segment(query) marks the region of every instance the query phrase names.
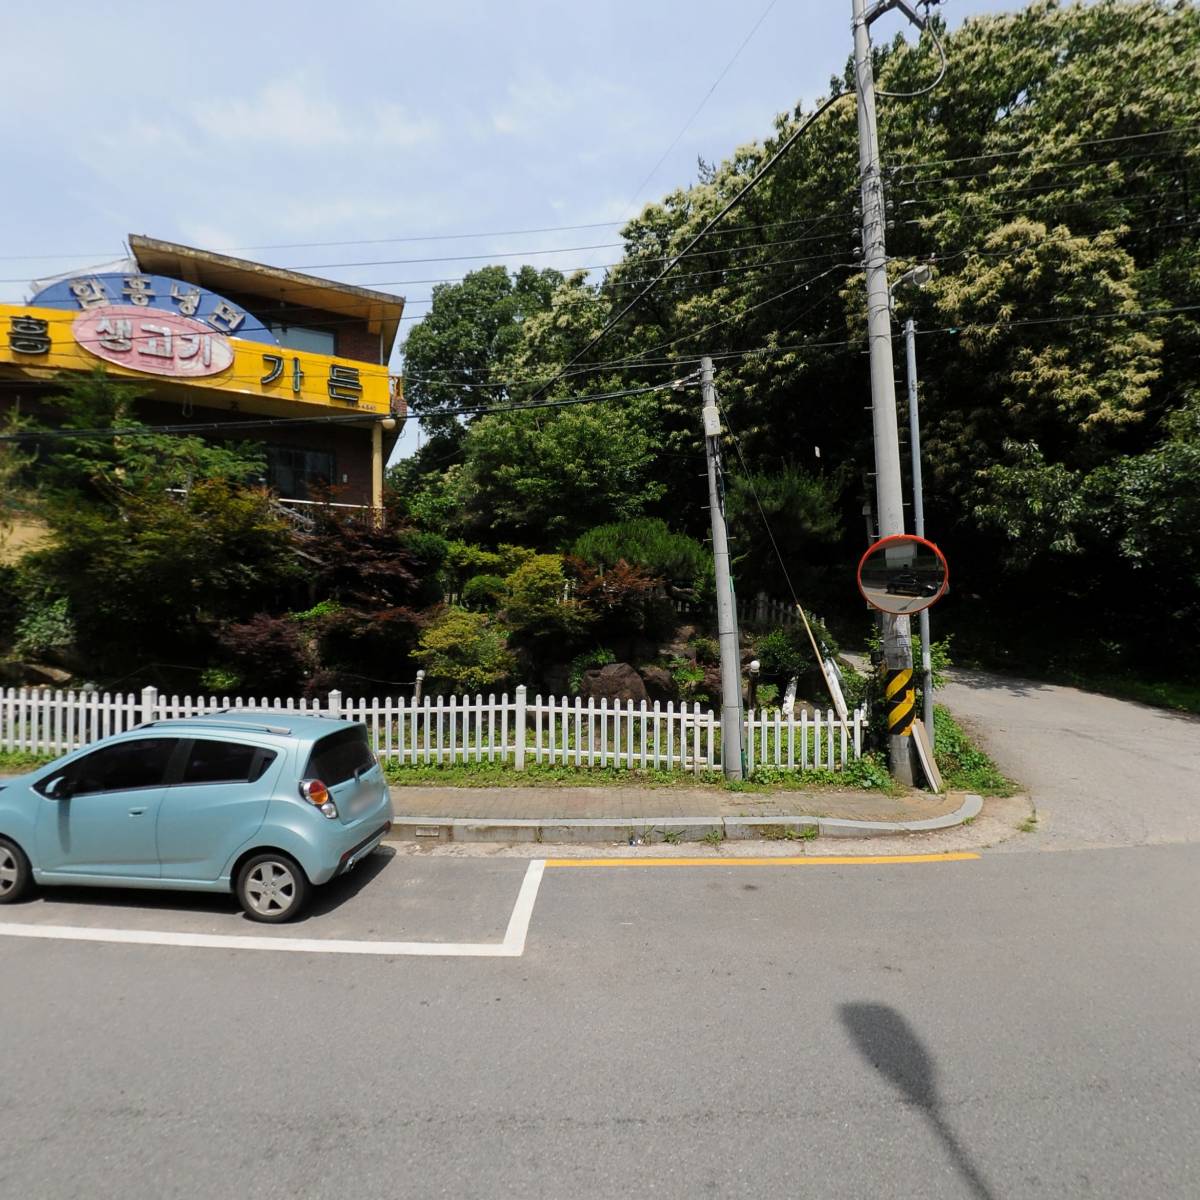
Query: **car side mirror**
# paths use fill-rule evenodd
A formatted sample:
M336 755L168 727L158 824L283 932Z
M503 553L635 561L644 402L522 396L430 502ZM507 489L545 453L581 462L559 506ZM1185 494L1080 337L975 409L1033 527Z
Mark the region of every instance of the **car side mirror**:
M61 801L70 799L74 792L72 784L67 775L60 775L49 782L44 791L45 795L51 799Z

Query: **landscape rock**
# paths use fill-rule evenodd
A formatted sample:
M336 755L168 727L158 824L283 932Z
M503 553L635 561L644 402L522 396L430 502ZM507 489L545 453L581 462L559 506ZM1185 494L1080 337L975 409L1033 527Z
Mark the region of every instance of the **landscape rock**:
M632 701L636 704L649 699L646 687L637 671L627 663L619 662L588 670L584 673L579 693L585 702L591 697L598 702L603 699L623 702Z
M642 667L640 673L650 702L658 701L664 703L678 699L678 689L670 672L666 668L655 666Z

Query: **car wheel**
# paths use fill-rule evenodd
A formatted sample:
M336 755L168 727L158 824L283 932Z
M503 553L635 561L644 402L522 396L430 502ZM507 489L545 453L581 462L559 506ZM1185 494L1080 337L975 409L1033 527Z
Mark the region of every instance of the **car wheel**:
M0 904L12 903L19 900L28 893L32 884L32 873L29 861L21 848L7 838L0 837Z
M295 917L306 903L310 886L302 870L294 860L284 854L271 852L257 855L248 860L239 873L236 888L237 898L246 915L252 920L268 923L283 923Z

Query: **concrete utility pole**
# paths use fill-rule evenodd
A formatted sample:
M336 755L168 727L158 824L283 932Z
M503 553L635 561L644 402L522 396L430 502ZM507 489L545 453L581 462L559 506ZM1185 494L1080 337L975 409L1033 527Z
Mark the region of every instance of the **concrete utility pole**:
M891 334L891 323L885 239L885 207L879 160L869 23L897 4L898 0L878 0L867 13L865 0L852 0L857 115L859 135L863 251L866 286L879 535L883 537L905 533ZM895 779L911 787L914 779L911 728L915 699L912 681L912 649L908 617L884 614L882 619L890 770ZM900 4L909 15L913 11L905 4Z
M904 323L912 474L914 531L918 537L925 537L923 490L914 320L909 317ZM919 614L919 627L921 646L923 721L931 742L934 736L934 708L930 640L929 610L925 607Z
M740 654L735 597L731 575L726 525L719 479L721 421L716 404L712 359L704 356L701 360L701 385L715 576L722 693L722 753L725 777L742 780L744 773L743 764Z

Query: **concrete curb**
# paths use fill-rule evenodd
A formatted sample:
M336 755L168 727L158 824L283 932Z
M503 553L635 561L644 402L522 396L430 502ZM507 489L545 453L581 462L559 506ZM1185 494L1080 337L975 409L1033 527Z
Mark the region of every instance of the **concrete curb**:
M721 840L778 839L808 840L817 837L875 837L927 832L955 827L976 818L982 810L982 797L970 793L956 812L925 820L886 822L803 816L787 817L539 818L492 818L488 819L396 817L388 840L428 844L451 843L625 844L638 839L645 843L695 842L716 836Z

